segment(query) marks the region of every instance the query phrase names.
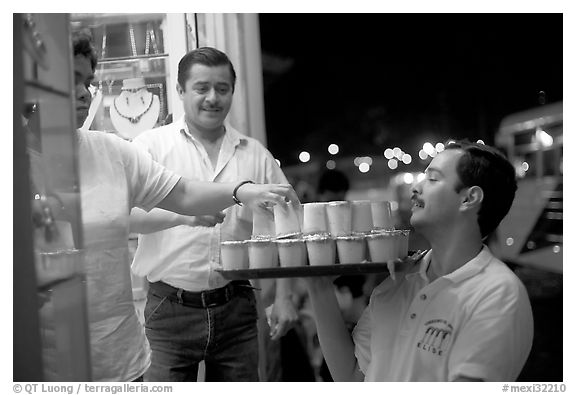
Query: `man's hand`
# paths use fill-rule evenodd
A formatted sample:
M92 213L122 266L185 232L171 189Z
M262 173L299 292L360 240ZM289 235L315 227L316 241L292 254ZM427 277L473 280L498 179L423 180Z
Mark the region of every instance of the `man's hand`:
M298 319L298 314L296 309L290 298L285 297L276 299L272 307L272 311L268 321L271 328L270 336L272 340L277 340L286 334L288 330L292 328L296 323Z
M257 207L263 208L272 206L278 204L285 207L287 201L294 201L299 202L299 200L296 193L290 184L244 184L237 189L237 196L240 201L253 209Z
M194 227L198 226L203 227L213 227L218 224L223 222L226 214L223 212L219 212L213 215L193 216L183 216L183 224Z

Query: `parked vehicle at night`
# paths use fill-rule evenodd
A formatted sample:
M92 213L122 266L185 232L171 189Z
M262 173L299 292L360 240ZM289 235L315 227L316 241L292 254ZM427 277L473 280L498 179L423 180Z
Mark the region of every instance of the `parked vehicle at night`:
M505 151L509 159L515 166L518 178L518 189L515 200L508 215L499 226L491 246L498 254L500 258L511 263L531 267L556 273L562 273L563 229L563 102L557 102L507 116L502 121L495 137L496 145Z

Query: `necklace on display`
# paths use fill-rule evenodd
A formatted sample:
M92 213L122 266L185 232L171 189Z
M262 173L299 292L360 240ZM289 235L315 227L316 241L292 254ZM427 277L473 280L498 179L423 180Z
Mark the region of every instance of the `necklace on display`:
M150 100L145 110L141 113L137 115L133 116L129 116L124 114L118 109L117 102L122 95L118 96L113 102L114 108L118 115L123 118L129 120L132 124L136 124L140 122L141 118L149 111L152 106L154 99L154 95L150 93ZM125 96L126 100L126 105L130 108L130 103L129 96ZM145 105L145 100L140 94L139 97L143 105ZM137 93L141 91L142 89L135 92ZM144 90L147 94L149 92Z

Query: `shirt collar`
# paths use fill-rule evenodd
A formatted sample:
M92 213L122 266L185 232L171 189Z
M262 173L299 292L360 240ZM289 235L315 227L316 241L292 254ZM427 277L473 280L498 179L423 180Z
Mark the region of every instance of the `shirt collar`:
M460 282L475 275L486 267L493 257L490 251L485 244L482 249L475 257L459 268L452 272L442 277L455 283ZM418 275L424 280L428 280L426 273L431 262L432 254L432 249L422 258L417 272L413 271L405 276L408 277L412 277Z
M234 147L238 146L242 140L247 140L247 137L239 132L229 124L225 121L225 126L226 132L224 135L223 144L230 144ZM193 141L197 141L195 137L190 133L188 125L185 120L185 116L184 115L176 121L175 126L184 134L186 138L190 138Z

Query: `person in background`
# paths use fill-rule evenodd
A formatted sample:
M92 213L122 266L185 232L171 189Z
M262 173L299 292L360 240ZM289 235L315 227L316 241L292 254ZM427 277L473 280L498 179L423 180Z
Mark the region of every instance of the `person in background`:
M334 169L324 170L319 179L317 187L317 202L324 202L345 200L348 191L350 187L348 177L341 171Z
M338 381L514 381L518 376L530 352L533 336L533 319L529 299L524 285L506 265L495 257L483 243L508 212L515 196L516 185L514 168L498 150L482 144L462 142L448 145L444 151L436 156L427 168L425 178L413 187L411 224L430 242L431 249L419 262L403 268L396 275L396 281L387 279L375 289L351 337L341 316L330 278L307 278L306 282L317 322L320 343L332 376Z
M351 334L367 304L367 298L364 292L365 275L348 275L336 278L333 282L335 289L336 298L344 321L347 329ZM319 371L322 381L327 382L334 381L324 359Z
M220 241L250 239L252 231L252 213L247 206L236 205L224 213L214 213L212 218L203 218L209 226L196 226L198 219L178 215L162 210L153 210L148 213L138 209L131 211L131 231L141 234L132 267L135 274L148 277L149 289L144 314L146 331L152 350L152 365L145 375L146 381L197 381L199 362L205 361L205 381L259 381L258 354L257 308L255 296L249 281L229 281L216 271L220 266ZM226 54L214 48L202 47L189 52L179 61L177 91L184 108L184 116L168 125L144 132L135 138L133 143L139 146L155 160L173 171L201 180L224 182L235 180L251 180L262 183L271 182L287 183L286 178L269 151L258 141L242 134L224 122L232 104L236 78L234 67ZM287 279L278 279L271 317L271 340L278 340L298 318L291 300L291 290Z
M237 200L254 209L270 204L285 204L285 198L298 199L290 185L269 185L243 184L241 179L220 183L191 181L161 166L130 143L109 133L77 130L77 135L84 250L83 259L86 281L88 320L93 381L141 381L144 373L150 364L150 349L142 326L137 318L132 296L128 245L130 208L138 207L146 211L156 207L186 215L197 215L213 213L232 205ZM75 96L76 124L82 125L88 114L92 97L88 88L93 81L98 56L87 31L74 31L72 35ZM57 375L52 376L48 368L47 380L58 379Z

